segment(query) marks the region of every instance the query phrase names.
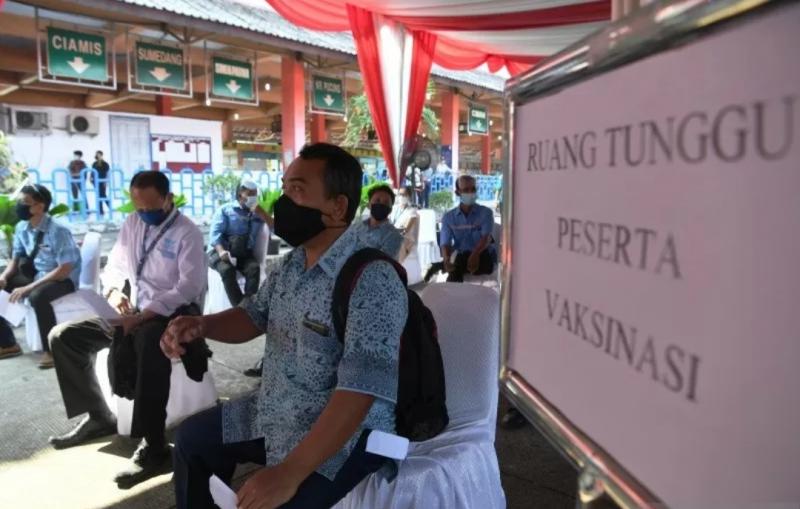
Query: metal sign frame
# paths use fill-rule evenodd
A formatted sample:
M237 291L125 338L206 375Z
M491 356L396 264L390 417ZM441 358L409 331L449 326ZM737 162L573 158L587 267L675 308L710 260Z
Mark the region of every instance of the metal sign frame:
M336 73L314 71L310 71L309 92L308 101L310 113L321 114L346 118L349 108L348 100L346 72ZM322 109L318 109L314 107L314 90L313 86L314 80L314 76L326 77L332 79L340 79L342 83L342 99L344 107L344 111L340 113L334 111Z
M191 70L191 47L186 44L159 39L155 39L136 35L132 36L129 30L126 30L125 35L126 64L127 68L127 88L130 92L151 94L193 99L193 78ZM183 65L184 71L184 91L179 91L169 87L162 87L142 85L137 85L136 72L135 48L136 42L140 42L171 47L182 50L184 57Z
M205 79L205 100L207 104L214 102L258 107L260 104L260 92L258 76L258 52L254 51L251 58L224 52L216 51L208 52L207 45L205 39L203 45L204 57ZM219 57L237 61L244 61L250 63L253 75L251 79L253 86L254 101L250 101L238 100L213 94L213 57Z
M720 0L713 2L694 0L676 0L652 4L576 43L524 74L508 81L505 94L508 141L506 152L508 163L504 181L508 183L503 190L503 224L501 310L501 353L500 388L515 405L579 471L579 506L586 507L607 497L624 509L665 507L663 503L614 458L573 423L508 364L511 328L511 287L514 273L513 258L514 191L513 187L514 165L514 134L515 107L646 57L692 41L724 24L737 21L762 11L766 7L790 2L786 0Z
M99 30L95 28L86 28L81 25L59 22L52 20L47 20L45 26L40 24L42 19L38 7L34 7L34 12L36 32L37 75L39 82L71 85L95 89L117 91L117 71L115 57L116 52L114 32L114 25L108 30ZM48 44L47 37L42 37L48 27L77 31L102 37L105 39L106 59L106 72L108 79L104 81L88 80L77 78L73 79L64 77L59 77L49 74L49 60L45 65L42 46Z

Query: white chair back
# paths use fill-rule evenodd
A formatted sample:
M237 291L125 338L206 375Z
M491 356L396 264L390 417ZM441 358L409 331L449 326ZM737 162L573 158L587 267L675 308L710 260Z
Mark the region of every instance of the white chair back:
M436 320L445 371L447 404L451 428L467 424L483 426L494 437L498 392L499 358L499 295L495 290L481 286L455 283L431 284L421 292L421 299L431 310Z
M261 231L259 231L255 244L253 252L255 258L263 268L267 252L267 248L270 237L270 230L268 225L264 224Z
M419 211L419 228L417 250L420 265L422 270L426 270L431 264L441 261L441 257L439 245L439 241L436 230L436 216L434 211L429 209L424 209Z
M100 254L101 234L97 232L87 232L84 237L81 249L81 270L79 282L79 287L97 291L99 287Z
M418 241L420 244L427 243L433 243L438 246L438 240L436 230L436 218L435 211L430 209L422 209L418 211L419 217L419 232Z
M402 265L406 271L407 277L407 282L409 286L422 282L422 271L418 254L416 250L412 250L403 262Z

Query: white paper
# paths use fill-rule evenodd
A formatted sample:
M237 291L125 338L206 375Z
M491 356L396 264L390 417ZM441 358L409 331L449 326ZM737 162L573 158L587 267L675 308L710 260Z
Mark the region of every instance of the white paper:
M10 293L6 291L0 291L0 315L4 317L13 327L18 327L26 315L27 309L23 304L9 302Z
M80 298L95 312L97 316L107 321L118 321L122 316L109 304L107 300L95 292L91 291L80 291Z
M366 448L367 452L394 459L401 460L405 459L408 453L409 441L407 438L373 429L368 437Z
M221 509L237 509L237 498L236 493L219 478L216 475L212 475L209 479L209 485L210 493L215 504Z

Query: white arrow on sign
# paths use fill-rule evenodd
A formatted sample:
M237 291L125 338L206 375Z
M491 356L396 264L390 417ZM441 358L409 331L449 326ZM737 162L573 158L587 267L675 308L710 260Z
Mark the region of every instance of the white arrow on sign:
M160 82L164 81L172 75L163 67L156 67L149 72L154 78Z
M66 61L70 66L76 73L81 74L87 70L91 65L83 61L82 57L77 56L71 61Z
M235 80L231 79L225 86L232 92L230 93L236 94L237 92L241 87Z
M335 101L335 99L329 94L327 94L323 99L327 106L330 107Z
M479 129L483 129L483 125L481 120L476 120L475 122L475 126Z

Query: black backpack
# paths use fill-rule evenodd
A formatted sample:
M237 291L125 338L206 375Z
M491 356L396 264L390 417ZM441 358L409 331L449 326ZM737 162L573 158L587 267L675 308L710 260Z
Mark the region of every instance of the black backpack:
M412 441L423 441L438 435L449 423L445 399L445 381L443 364L435 320L431 312L422 302L416 292L408 289L408 317L400 340L398 394L395 412L396 432ZM407 278L405 270L399 263L381 251L373 248L365 248L353 254L343 266L335 283L332 304L332 321L340 341L344 341L344 336L350 297L361 274L368 264L375 261L386 261L394 267L403 282L407 286Z

